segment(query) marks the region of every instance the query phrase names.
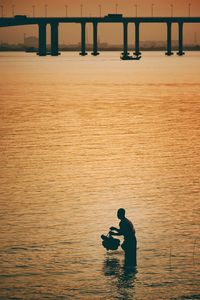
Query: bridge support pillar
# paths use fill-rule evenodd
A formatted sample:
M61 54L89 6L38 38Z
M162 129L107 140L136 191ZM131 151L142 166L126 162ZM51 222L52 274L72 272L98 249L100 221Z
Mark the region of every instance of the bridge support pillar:
M128 22L124 22L123 25L123 50L122 55L125 60L128 56L129 55L128 50Z
M55 23L51 23L51 54L52 56L56 56L60 55L58 47L58 27L59 25L56 21Z
M37 55L42 56L46 56L47 54L46 37L46 25L48 24L44 23L40 23L38 24L39 28L39 44L38 51Z
M93 52L91 53L94 57L95 56L99 55L98 48L98 24L99 23L95 22L93 24Z
M169 56L173 55L172 48L172 24L173 23L169 22L167 24L167 53L166 51L165 55Z
M183 23L181 22L178 23L179 29L179 49L177 53L177 55L181 56L185 54L183 48Z
M139 34L140 34L139 29L140 24L141 23L137 22L135 24L135 50L134 55L139 56L141 55L140 48L140 42L139 37L140 39Z
M87 55L86 48L86 26L85 22L82 22L81 25L81 52L79 53L81 56L85 56Z

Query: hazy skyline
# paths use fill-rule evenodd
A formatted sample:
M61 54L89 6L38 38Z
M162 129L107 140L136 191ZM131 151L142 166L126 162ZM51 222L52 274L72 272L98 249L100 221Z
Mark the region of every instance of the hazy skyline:
M86 0L79 1L67 0L66 1L62 0L56 2L51 0L41 1L36 0L28 2L24 0L16 1L17 0L9 1L5 0L0 2L1 8L1 16L3 8L3 15L7 17L18 14L25 14L29 16L45 16L45 10L48 17L49 16L72 16L80 16L81 12L81 3L82 5L82 16L99 16L101 12L102 17L103 16L109 13L115 13L116 11L126 16L135 16L137 11L137 16L151 16L153 12L153 16L169 16L173 13L174 16L200 16L200 0L193 0L189 1L185 0L166 1L156 0L153 1L145 0L132 1L128 0L112 0L108 1ZM13 28L0 28L0 42L22 42L24 34L37 36L37 26L21 26ZM103 24L99 26L99 34L101 41L113 43L119 43L122 38L122 26L118 24L111 24L107 25ZM60 26L59 37L60 43L75 43L79 41L80 37L80 26L77 24L61 24ZM141 40L165 40L166 34L166 26L157 24L148 25L141 25ZM184 38L186 42L190 42L194 41L194 35L196 31L197 42L199 40L200 24L190 25L184 25ZM134 39L134 26L130 25L129 34L130 44ZM89 24L87 31L89 40L92 40L92 29ZM177 26L173 26L173 40L177 40Z

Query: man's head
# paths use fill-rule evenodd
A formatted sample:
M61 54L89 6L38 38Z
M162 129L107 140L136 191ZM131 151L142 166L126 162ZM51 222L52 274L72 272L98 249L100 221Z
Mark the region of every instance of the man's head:
M120 219L121 220L125 218L125 209L121 208L119 210L118 208L117 215L118 219Z

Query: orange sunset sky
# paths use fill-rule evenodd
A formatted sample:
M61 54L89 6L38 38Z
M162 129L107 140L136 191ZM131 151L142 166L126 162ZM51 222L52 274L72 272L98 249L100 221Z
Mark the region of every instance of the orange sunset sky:
M45 12L45 5L47 5L47 12L48 16L66 16L66 4L68 7L68 16L80 16L80 5L83 4L83 16L99 16L100 12L99 4L101 6L102 16L111 13L115 13L116 8L116 4L118 4L118 13L122 13L126 16L135 16L135 4L137 4L138 16L151 16L152 2L154 5L153 12L154 16L171 16L171 4L173 4L173 16L188 16L189 12L189 3L191 4L190 11L192 16L200 16L200 0L151 0L140 0L136 1L132 0L111 0L107 1L99 0L60 0L56 1L52 0L41 1L37 0L30 1L24 0L15 0L11 1L5 0L0 2L1 10L3 6L3 12L4 16L12 16L12 13L17 14L25 14L29 16L33 16L33 5L35 12L35 16L44 16ZM0 42L17 43L23 42L24 34L28 36L32 35L37 36L37 26L7 28L0 28ZM113 24L107 25L103 24L99 26L99 35L101 42L107 42L115 44L122 42L122 26L118 24ZM141 40L166 40L166 25L153 24L151 25L141 25ZM60 26L59 37L60 43L77 43L80 39L80 26L76 24L62 24ZM200 24L195 24L193 25L185 25L184 32L184 39L186 43L193 43L196 39L199 44L200 42ZM130 25L129 34L129 39L130 43L133 43L134 37L134 26ZM89 24L87 28L88 41L91 41L92 37L92 29ZM177 41L177 26L174 24L172 38ZM49 39L49 32L48 34L48 41Z

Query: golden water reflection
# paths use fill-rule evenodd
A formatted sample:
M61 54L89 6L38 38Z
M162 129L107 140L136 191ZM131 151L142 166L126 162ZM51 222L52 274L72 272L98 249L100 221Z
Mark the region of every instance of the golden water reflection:
M18 297L45 297L51 299L114 299L134 296L138 299L155 299L159 293L159 299L167 299L198 294L199 248L199 172L200 162L199 158L200 98L199 78L200 62L198 54L192 53L183 58L177 57L169 58L160 53L146 53L140 63L119 61L117 53L106 53L96 59L92 57L83 58L67 53L57 58L48 57L43 59L30 55L3 52L0 56L2 77L0 84L1 91L0 114L0 163L1 167L0 180L1 187L0 210L1 233L0 240L1 270L1 296ZM128 217L135 223L138 241L138 273L130 278L123 273L123 253L113 254L113 257L105 260L105 252L101 246L100 235L106 232L111 225L118 225L116 210L120 207L126 207Z

